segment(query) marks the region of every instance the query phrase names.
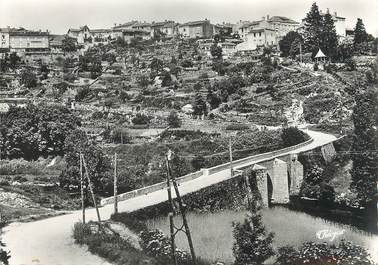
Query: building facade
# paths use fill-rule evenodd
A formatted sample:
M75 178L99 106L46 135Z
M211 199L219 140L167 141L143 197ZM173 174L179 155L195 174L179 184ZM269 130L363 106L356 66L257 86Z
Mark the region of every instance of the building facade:
M91 42L92 40L91 32L90 31L89 27L85 25L86 26L81 27L78 29L72 29L72 28L68 30L67 35L70 37L77 39L78 44L83 44L87 42Z
M179 35L183 37L184 38L212 38L213 36L213 26L211 25L209 20L205 19L206 20L189 22L179 25L178 31Z
M250 30L246 37L245 41L237 45L236 48L238 51L255 50L260 47L275 46L278 44L277 32L278 31L270 28L258 28Z
M0 29L0 50L6 52L20 52L45 51L49 51L49 32L37 31L33 31L27 30L23 28L11 28L7 27L9 28L4 28Z

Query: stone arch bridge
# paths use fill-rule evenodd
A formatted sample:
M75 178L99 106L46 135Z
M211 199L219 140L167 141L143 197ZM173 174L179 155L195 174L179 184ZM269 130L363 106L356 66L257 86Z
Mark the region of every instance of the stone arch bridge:
M256 155L237 160L231 164L227 163L210 168L203 169L176 179L180 187L180 193L184 195L224 181L228 179L241 176L243 171L248 170L253 171L257 181L257 185L262 197L264 205L268 207L269 203L280 204L288 203L290 195L297 195L303 179L303 166L298 160L298 154L320 148L323 155L324 159L329 160L336 154L333 146L333 142L339 139L334 136L326 133L307 130L306 131L312 139L297 145L271 152ZM167 200L166 187L166 182L162 182L150 186L122 194L118 195L119 207L119 211L134 211L149 206L154 205ZM102 200L101 205L106 205L114 202L114 197L110 197Z

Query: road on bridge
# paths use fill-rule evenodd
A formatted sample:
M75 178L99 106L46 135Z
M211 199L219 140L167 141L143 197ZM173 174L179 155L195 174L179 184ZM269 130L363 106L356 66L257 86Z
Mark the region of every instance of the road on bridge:
M6 249L11 251L10 265L104 265L109 263L99 257L88 252L86 248L75 244L72 237L72 230L75 222L80 221L81 215L81 211L75 211L67 214L42 220L26 223L13 223L4 228L2 239L6 245ZM120 202L119 207L119 212L132 211L167 200L166 190L160 190L155 192ZM180 191L183 195L217 183L229 178L229 169L206 177L205 176L180 184ZM312 131L306 131L315 140L305 146L299 148L294 152L304 152L326 144L332 142L337 139L333 135ZM100 208L100 211L102 220L108 220L113 211L113 205L108 205ZM87 220L96 220L96 214L94 209L86 209Z

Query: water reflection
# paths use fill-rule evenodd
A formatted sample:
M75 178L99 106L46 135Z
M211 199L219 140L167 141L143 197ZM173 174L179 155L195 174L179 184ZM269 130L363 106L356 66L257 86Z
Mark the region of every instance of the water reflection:
M298 246L307 241L324 242L330 242L330 237L323 237L319 238L319 231L327 231L326 234L332 233L336 234L331 243L337 243L342 239L348 240L363 246L369 250L375 261L378 261L378 236L372 234L351 226L330 221L301 212L294 211L284 207L277 206L262 211L263 221L267 229L275 233L274 243L275 247L280 247L288 244ZM199 213L189 212L187 216L188 218L197 255L212 261L221 261L232 264L233 260L232 248L233 242L232 223L236 221L241 221L244 219L246 212L242 211L237 212L228 210L216 213ZM150 229L159 228L167 235L169 235L169 223L167 217L160 217L149 220L147 224ZM187 244L186 237L182 234L178 234L176 243L178 247L187 249ZM175 217L175 224L180 225L180 216Z

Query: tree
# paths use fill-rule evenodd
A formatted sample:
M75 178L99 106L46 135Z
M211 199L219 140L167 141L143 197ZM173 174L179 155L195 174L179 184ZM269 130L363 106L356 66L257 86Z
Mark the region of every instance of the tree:
M167 87L172 85L172 78L170 72L166 71L165 70L163 74L162 85L161 83L162 87Z
M201 115L205 114L206 116L206 101L205 101L200 93L197 93L195 96L193 107L194 112L192 113L195 115Z
M141 75L137 78L137 82L139 86L143 89L146 89L150 83L149 77L147 75L143 74Z
M0 59L0 72L5 72L9 70L10 66L9 58L8 53L5 53L3 58Z
M14 70L15 69L18 67L18 63L22 60L21 59L17 54L16 52L12 52L10 55L9 60L9 64L10 68Z
M318 8L317 4L314 2L310 10L306 15L306 17L304 20L304 30L303 35L304 45L305 51L310 52L311 52L314 56L320 46L322 28L323 24L323 20Z
M377 129L378 123L378 100L377 93L371 89L366 90L368 91L356 95L355 99L356 103L352 115L354 126L354 141L352 146L353 152L352 158L353 166L351 173L352 178L351 187L352 191L356 192L357 198L362 206L369 207L376 213L377 188L376 185L378 178L378 156L375 150L378 148L378 133Z
M279 45L281 53L282 56L286 57L290 55L294 55L296 54L291 54L290 52L292 48L292 44L297 40L303 41L302 40L302 36L298 33L294 31L290 31L279 41Z
M337 36L335 27L333 19L329 13L328 10L324 17L322 25L322 31L320 36L321 40L321 44L320 46L324 53L330 58L334 59L338 56L337 55L338 37Z
M354 31L354 44L355 46L362 43L367 42L368 36L367 32L366 32L364 24L361 18L358 18L357 21Z
M76 129L67 137L64 145L65 153L66 168L64 169L59 177L60 186L67 189L80 190L80 176L79 157L80 153L83 154L88 170L88 172L94 191L102 195L109 195L106 191L108 190L108 186L111 185L110 161L99 147L89 140L85 132L78 129ZM85 187L89 187L87 181L85 181Z
M180 120L176 111L171 111L168 117L167 116L168 125L172 128L179 128L181 125L181 120Z
M35 74L30 70L23 70L21 74L21 83L27 87L28 88L33 88L37 86L37 78Z
M210 52L212 57L213 57L213 59L217 60L221 60L223 55L222 56L223 52L222 48L219 44L218 46L218 43L214 43L210 48Z
M260 213L261 205L257 202L261 201L261 196L257 188L256 178L250 178L250 187L253 194L249 194L247 195L253 198L248 198L248 204L249 212L243 222L239 222L233 223L234 230L233 231L234 239L233 250L233 254L235 258L235 265L263 264L264 261L274 255L273 242L274 234L267 231L262 221L262 218ZM249 172L247 176L249 179Z
M62 106L46 105L42 104L35 106L30 104L23 108L12 107L2 118L0 129L0 138L4 140L0 142L0 148L2 156L9 159L18 158L23 158L27 160L34 160L41 156L46 157L50 155L64 155L63 149L65 139L68 133L80 125L80 120L72 114L70 110Z
M138 113L137 113L135 117L132 119L132 123L136 125L145 125L149 124L149 123L151 119L150 117L144 114Z
M154 57L151 62L149 68L150 66L151 72L151 74L154 76L160 75L159 74L162 70L164 65L163 61L155 57Z
M309 139L308 135L307 135L296 127L287 127L289 128L284 128L282 131L281 137L284 147L287 147L295 145L303 142Z
M76 39L65 36L65 37L62 41L62 50L65 52L73 52L77 51Z

